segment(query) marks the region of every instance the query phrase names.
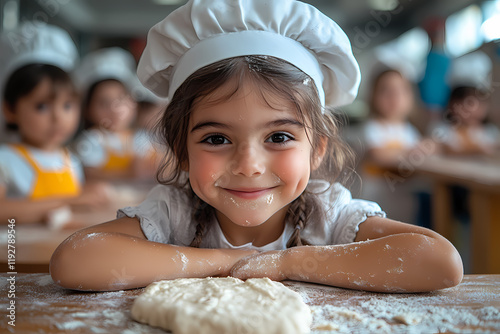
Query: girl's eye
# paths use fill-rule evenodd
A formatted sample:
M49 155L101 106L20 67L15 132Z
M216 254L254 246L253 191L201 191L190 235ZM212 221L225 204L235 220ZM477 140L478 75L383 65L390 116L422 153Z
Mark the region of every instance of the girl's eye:
M73 103L71 102L66 102L64 105L64 109L67 110L71 110L73 106Z
M38 103L36 106L36 110L39 111L46 111L48 108L48 104L44 103Z
M229 144L230 142L224 136L220 135L212 135L201 141L204 143L205 143L216 146L217 145Z
M293 136L290 135L286 133L279 132L271 135L266 141L266 142L279 143L285 143L291 140L294 140Z

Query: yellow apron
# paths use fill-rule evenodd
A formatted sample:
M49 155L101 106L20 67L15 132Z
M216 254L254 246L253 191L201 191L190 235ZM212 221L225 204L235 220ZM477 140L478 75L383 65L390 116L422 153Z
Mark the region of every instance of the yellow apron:
M363 170L366 175L368 175L376 177L382 177L387 170L387 169L380 166L370 161L365 161L363 165ZM386 149L403 149L404 147L402 143L398 140L391 140L385 144L383 148Z
M103 170L110 171L123 171L127 170L131 166L134 156L132 144L132 135L129 131L127 133L120 135L120 139L124 147L125 147L124 152L116 152L115 150L105 143L104 145L108 158L106 162L102 167Z
M33 200L43 199L51 197L73 197L79 195L81 188L79 182L73 174L71 170L71 163L69 153L66 149L64 152L64 164L61 170L57 171L45 171L41 169L31 156L27 149L21 145L12 145L26 160L31 166L34 172L34 182L32 188L31 193L28 197Z
M456 131L461 140L461 150L465 152L472 152L477 150L477 146L474 142L470 136L468 131L467 128L463 127L458 127Z

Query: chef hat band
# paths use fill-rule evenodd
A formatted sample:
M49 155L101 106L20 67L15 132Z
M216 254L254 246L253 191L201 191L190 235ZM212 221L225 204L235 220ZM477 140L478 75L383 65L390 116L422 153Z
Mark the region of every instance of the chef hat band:
M206 66L221 60L240 56L255 55L263 55L276 57L286 61L292 64L310 76L315 83L323 105L325 101L324 91L321 85L323 78L319 64L315 56L295 40L276 34L264 31L242 31L238 32L219 35L201 41L188 50L179 60L174 68L170 86L169 96L173 96L173 94L186 79L192 74L198 70ZM231 48L226 47L231 44Z

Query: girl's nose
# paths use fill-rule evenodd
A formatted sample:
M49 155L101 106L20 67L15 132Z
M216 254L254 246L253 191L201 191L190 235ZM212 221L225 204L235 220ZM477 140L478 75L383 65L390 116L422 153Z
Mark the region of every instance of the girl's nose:
M247 177L251 177L260 175L264 173L266 169L265 164L265 154L256 147L249 144L238 145L237 151L231 164L231 170L234 175L242 175Z

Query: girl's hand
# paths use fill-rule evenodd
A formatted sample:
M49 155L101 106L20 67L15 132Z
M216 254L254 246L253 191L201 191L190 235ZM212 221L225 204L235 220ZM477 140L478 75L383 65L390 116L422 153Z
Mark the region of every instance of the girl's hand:
M95 209L104 207L111 202L113 191L112 187L108 184L104 182L92 182L86 184L82 190L81 194L77 197L71 200L70 205L74 208L86 208L84 209L93 208Z
M230 271L230 276L242 279L267 277L278 282L287 278L284 271L285 267L285 251L269 251L245 257L236 263Z
M232 276L230 272L231 272L232 268L243 259L256 255L258 255L258 251L251 249L219 249L219 255L215 262L220 264L219 265L217 276Z

